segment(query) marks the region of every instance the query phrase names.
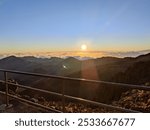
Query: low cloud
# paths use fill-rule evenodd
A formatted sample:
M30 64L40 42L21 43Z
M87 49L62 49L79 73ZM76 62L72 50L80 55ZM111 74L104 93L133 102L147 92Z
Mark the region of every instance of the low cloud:
M145 50L141 51L137 51L123 52L119 52L97 51L84 51L86 52L80 51L69 51L53 52L49 52L33 53L22 53L6 54L2 54L1 53L0 58L8 57L7 56L13 55L21 57L26 56L33 56L41 58L59 57L61 58L74 57L81 60L84 60L92 58L97 58L110 56L113 57L117 57L121 58L126 57L136 57L143 54L150 53L150 50Z

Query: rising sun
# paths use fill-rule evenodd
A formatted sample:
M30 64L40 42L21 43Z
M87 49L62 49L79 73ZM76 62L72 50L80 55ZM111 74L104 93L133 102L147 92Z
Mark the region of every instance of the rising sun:
M82 46L81 44L81 50L85 51L86 49L87 51L87 45L83 44Z

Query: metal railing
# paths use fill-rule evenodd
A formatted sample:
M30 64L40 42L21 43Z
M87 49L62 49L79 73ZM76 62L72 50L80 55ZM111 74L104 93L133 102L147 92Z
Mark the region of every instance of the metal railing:
M17 71L10 70L0 69L0 72L3 72L4 74L4 79L6 80L0 80L0 83L4 83L5 85L5 92L0 91L0 94L4 94L6 97L6 105L9 106L9 97L14 98L25 103L27 103L34 106L47 110L51 112L65 112L65 100L66 98L75 100L80 102L84 102L90 104L96 105L101 107L106 108L113 110L117 110L121 112L131 112L133 113L138 112L138 111L127 109L120 107L115 106L102 103L85 99L77 97L69 96L70 95L65 95L64 88L65 90L65 81L69 80L70 81L75 81L86 82L96 84L109 85L113 86L126 87L135 89L146 90L150 90L150 87L137 85L124 84L120 83L108 82L103 81L91 80L75 78L66 77L58 76L49 75L45 74L31 73L27 72ZM17 84L9 82L8 81L8 73L19 74L25 75L36 76L45 78L58 79L63 80L63 84L61 93L58 93L41 89L37 88L35 88L28 86ZM9 91L9 86L7 85L13 85L18 87L27 89L31 90L45 93L61 97L62 101L62 106L63 110L61 111L36 103L33 102L22 98L15 95L10 94Z

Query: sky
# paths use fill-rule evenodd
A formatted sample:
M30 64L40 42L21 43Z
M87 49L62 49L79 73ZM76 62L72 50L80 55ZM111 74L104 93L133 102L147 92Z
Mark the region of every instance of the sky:
M30 52L34 53L43 52L52 52L75 51L84 51L81 48L82 44L86 44L88 52L93 51L114 51L122 51L124 52L129 51L133 51L146 50L150 49L150 0L0 0L0 53L28 53Z

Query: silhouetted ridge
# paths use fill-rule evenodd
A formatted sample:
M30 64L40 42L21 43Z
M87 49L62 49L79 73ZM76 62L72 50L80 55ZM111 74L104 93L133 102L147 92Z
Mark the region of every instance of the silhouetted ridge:
M64 62L73 62L71 63L76 62L81 62L79 60L73 57L69 57L65 59L64 58Z
M14 56L11 56L4 58L0 60L0 62L22 62L23 60L24 59Z
M137 62L138 61L149 61L150 59L150 53L143 55L141 55L135 58Z

